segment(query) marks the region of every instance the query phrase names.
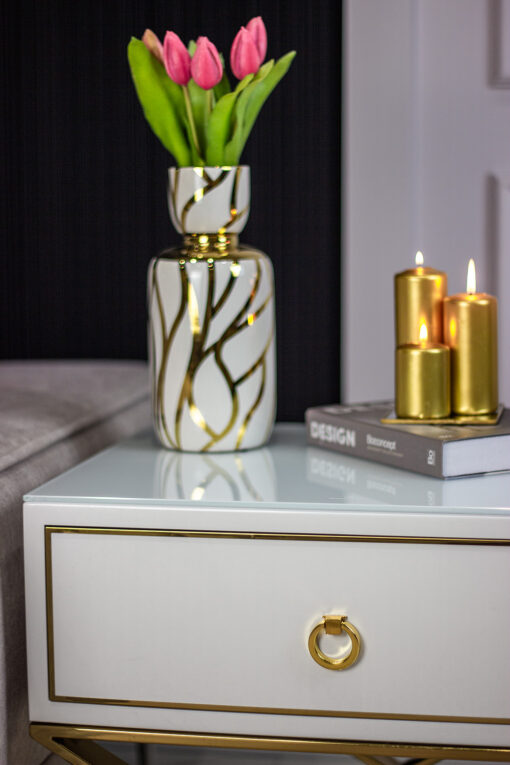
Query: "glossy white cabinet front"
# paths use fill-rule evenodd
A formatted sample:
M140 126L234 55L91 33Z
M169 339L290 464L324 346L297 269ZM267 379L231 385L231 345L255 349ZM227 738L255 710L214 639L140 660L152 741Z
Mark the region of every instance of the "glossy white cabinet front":
M208 709L222 707L227 711L307 713L357 713L413 719L423 717L510 718L510 609L500 607L509 601L510 548L486 545L405 543L386 541L332 541L171 535L115 531L108 533L64 533L57 530L50 534L52 595L48 629L53 632L54 698L58 701ZM322 668L311 659L306 642L311 630L325 613L346 614L362 635L363 651L356 665L340 673ZM342 637L323 637L320 647L333 654L342 643Z
M303 426L278 425L269 446L252 452L218 455L179 454L158 449L149 435L119 444L48 483L26 498L24 514L29 704L31 722L280 737L510 747L510 474L444 482L306 447ZM341 673L322 668L311 659L307 643L310 632L324 614L345 614L361 634L363 649L357 663ZM328 635L320 647L333 655L342 638Z

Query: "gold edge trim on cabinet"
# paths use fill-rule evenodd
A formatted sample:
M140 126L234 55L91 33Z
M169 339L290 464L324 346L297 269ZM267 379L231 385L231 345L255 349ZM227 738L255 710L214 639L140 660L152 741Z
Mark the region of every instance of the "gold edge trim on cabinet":
M175 709L202 711L231 712L249 714L264 714L362 719L373 719L407 721L501 725L510 725L510 719L498 718L423 715L327 710L315 710L292 708L218 705L170 702L106 699L60 695L54 695L49 699L56 702L119 706L131 706L144 708Z
M52 568L52 556L51 535L45 527L45 565L46 587L46 610L47 632L47 650L48 672L48 692L50 700L55 694L54 652L54 636L53 613L53 591Z
M418 537L359 535L290 534L262 532L223 532L184 530L114 528L98 527L45 526L46 609L47 629L48 677L49 700L57 702L153 708L184 709L193 710L305 716L394 720L456 723L510 725L510 718L496 718L377 713L348 711L289 709L282 708L196 704L173 702L158 702L69 696L56 694L54 643L52 564L51 535L55 533L95 534L215 538L221 538L308 541L349 541L401 543L491 545L499 545L510 546L510 540Z
M153 529L67 526L58 526L48 525L44 527L47 536L53 533L101 534L128 535L221 538L250 539L300 541L328 541L400 543L470 545L510 546L510 539L485 538L433 537L382 535L330 534L319 534L297 533L222 531Z
M231 734L222 734L114 728L32 723L30 727L30 733L33 738L52 752L62 754L63 746L57 739L76 739L80 741L109 741L133 743L163 744L181 746L196 746L238 749L270 750L319 753L407 757L453 759L476 761L483 759L488 762L510 762L510 749L505 747L489 747L400 743L391 743L367 741L279 737L268 737ZM84 760L73 758L70 762L80 765Z

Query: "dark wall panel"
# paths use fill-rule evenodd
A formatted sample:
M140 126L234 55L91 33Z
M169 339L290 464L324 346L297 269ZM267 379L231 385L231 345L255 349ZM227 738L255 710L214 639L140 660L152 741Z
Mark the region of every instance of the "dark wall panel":
M293 48L299 52L292 68L265 105L242 157L252 168L252 214L241 240L268 252L274 263L276 280L278 351L278 419L302 419L305 406L339 399L340 231L340 4L335 0L188 0L181 2L157 0L6 0L0 8L0 24L4 34L0 56L3 98L1 130L2 260L0 280L0 355L4 358L146 358L145 277L149 257L177 241L166 210L166 171L171 159L147 127L131 83L125 52L131 34L140 37L147 26L162 36L167 28L175 30L186 40L204 33L227 55L235 32L254 15L263 15L269 34L268 56L277 57Z

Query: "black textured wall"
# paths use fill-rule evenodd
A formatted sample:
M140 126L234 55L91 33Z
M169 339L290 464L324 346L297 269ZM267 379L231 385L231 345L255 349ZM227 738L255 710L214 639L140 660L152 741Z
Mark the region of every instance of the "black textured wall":
M278 419L301 420L306 406L339 399L340 317L340 44L341 4L335 0L96 0L4 0L0 9L2 36L0 63L3 86L1 134L2 256L0 278L0 356L4 358L146 358L145 273L150 256L179 239L171 226L166 207L166 169L172 162L145 122L132 85L126 59L126 46L131 34L140 37L147 26L162 36L170 28L187 40L205 33L228 58L231 42L240 25L255 15L263 15L269 33L268 57L278 57L292 48L299 52L290 71L265 105L241 159L252 167L252 214L241 240L267 251L274 263L276 280L278 349Z

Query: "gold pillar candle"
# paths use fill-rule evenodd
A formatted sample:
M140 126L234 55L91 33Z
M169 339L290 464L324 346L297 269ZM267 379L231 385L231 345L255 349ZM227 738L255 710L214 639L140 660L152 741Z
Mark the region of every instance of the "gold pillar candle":
M423 254L419 251L416 256L416 268L407 270L395 275L395 320L396 346L419 343L419 329L421 325L426 324L428 331L428 338L431 343L443 343L443 300L447 291L447 274L423 265Z
M476 415L494 412L498 406L497 302L496 297L482 293L476 293L476 278L474 261L470 260L468 269L467 292L447 297L444 303L444 331L445 341L451 350L452 406L453 412L457 414Z
M396 348L395 386L396 390L396 417L419 419L433 419L447 417L450 413L450 349L444 344L427 342L427 326L422 322L419 344L406 344Z

